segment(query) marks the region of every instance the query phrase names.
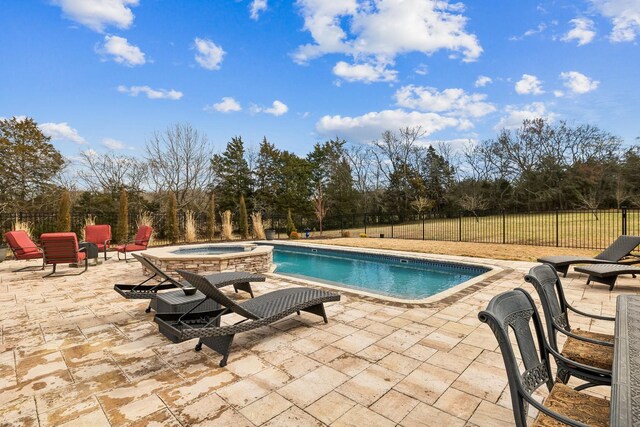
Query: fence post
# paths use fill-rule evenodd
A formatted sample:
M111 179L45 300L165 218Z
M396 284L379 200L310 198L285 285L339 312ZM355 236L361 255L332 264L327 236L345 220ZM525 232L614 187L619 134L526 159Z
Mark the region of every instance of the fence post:
M621 206L622 212L622 235L626 235L627 233L627 207L623 206L622 208Z
M506 242L506 216L504 208L502 211L502 243L505 244Z
M364 215L364 234L367 234L367 213L362 214Z
M341 237L342 237L344 229L344 219L343 215L340 216L341 228Z
M425 219L424 214L420 214L422 215L422 240L425 240Z
M555 231L556 237L555 235L556 241L556 247L559 247L559 209L560 208L556 207L555 212Z
M394 227L393 220L393 216L392 214L390 218L391 226L391 238L394 238Z
M459 237L458 241L462 242L462 211L459 211L459 224L458 231Z

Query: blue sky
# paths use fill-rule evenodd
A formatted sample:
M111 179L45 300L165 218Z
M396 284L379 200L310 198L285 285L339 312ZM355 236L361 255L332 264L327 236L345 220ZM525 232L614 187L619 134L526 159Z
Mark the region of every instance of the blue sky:
M385 130L396 130L402 126L423 126L425 143L445 140L454 145L494 137L501 127L517 127L523 118L544 117L576 124L589 123L618 135L629 145L640 135L640 48L640 0L517 1L509 0L452 2L427 0L243 0L3 0L0 20L3 42L0 47L0 117L33 116L58 149L72 159L82 150L114 151L129 155L141 153L149 136L177 122L188 122L205 133L219 152L233 136L241 135L247 144L257 146L264 136L281 148L305 155L315 143L337 136L351 142L369 142Z

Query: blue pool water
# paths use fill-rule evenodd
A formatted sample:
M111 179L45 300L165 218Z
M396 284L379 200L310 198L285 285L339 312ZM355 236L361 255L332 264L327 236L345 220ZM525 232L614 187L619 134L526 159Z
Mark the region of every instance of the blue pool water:
M488 269L481 267L434 262L413 258L407 258L332 250L304 248L274 245L273 259L277 267L276 273L309 279L404 299L421 299L441 292L488 271Z
M239 252L243 252L247 249L251 249L243 246L219 246L211 245L211 246L188 248L182 248L171 252L178 255L212 255L228 253Z

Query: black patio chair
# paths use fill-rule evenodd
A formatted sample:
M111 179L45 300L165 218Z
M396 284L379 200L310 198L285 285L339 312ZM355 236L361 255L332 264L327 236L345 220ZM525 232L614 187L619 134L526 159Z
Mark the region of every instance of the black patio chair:
M599 254L594 257L576 256L549 256L540 258L536 261L551 265L566 277L570 265L577 264L607 264L618 263L627 257L632 257L629 262L634 263L640 262L640 258L635 256L631 256L631 253L640 243L640 236L630 236L624 235L618 237L612 244Z
M489 325L497 340L503 357L508 379L516 427L527 427L527 412L530 406L540 410L532 426L558 426L562 423L572 426L607 426L609 421L609 401L577 391L559 382L554 383L550 363L550 355L558 361L566 359L550 347L546 341L540 316L530 295L524 290L519 288L495 296L489 303L486 310L480 312L478 318ZM544 385L550 393L542 404L532 397L532 393ZM523 361L523 371L519 366L519 359ZM515 343L511 338L510 333L515 336ZM514 349L519 350L518 358Z
M196 295L197 289L185 281L179 281L171 277L142 255L134 254L130 254L137 260L149 271L153 274L150 277L135 285L129 284L114 284L114 290L127 299L151 299L150 303L145 312L150 312L154 307L153 303L156 298L158 291L170 289L181 289L185 295ZM222 287L232 285L236 293L240 290L248 292L253 299L254 294L249 282L264 282L266 277L260 274L245 272L222 272L204 276L209 283L216 287ZM145 284L150 281L157 278L162 280L154 284Z
M572 375L587 382L579 388L582 389L597 385L610 385L613 360L613 347L614 337L610 335L571 328L569 320L569 311L593 319L614 321L615 318L590 314L581 311L571 306L566 300L560 279L556 271L549 265L543 264L531 268L525 280L533 285L539 295L545 318L549 344L553 350L559 352L570 361L558 360L558 379L566 384ZM566 334L567 340L560 352L558 344L558 333Z
M159 313L154 317L157 324L169 335L176 337L182 341L194 338L200 338L194 350L200 351L203 344L222 355L221 367L226 365L231 347L235 334L266 326L291 314L303 311L318 315L323 318L324 322L328 323L324 306L325 302L340 301L340 294L304 287L289 288L273 291L243 302L237 303L230 299L208 281L206 277L187 271L177 270L179 274L206 296L220 305L221 309L213 316L204 316L194 313L177 314L169 313ZM232 313L239 315L243 319L234 324L219 326L222 316Z

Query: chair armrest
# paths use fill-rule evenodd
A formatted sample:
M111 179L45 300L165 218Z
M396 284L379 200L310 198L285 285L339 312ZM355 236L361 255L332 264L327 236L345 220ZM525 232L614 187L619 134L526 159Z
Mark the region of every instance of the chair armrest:
M585 317L588 317L600 320L615 321L615 317L603 316L587 313L577 309L568 304L567 303L567 308L574 312L575 313L581 315Z

